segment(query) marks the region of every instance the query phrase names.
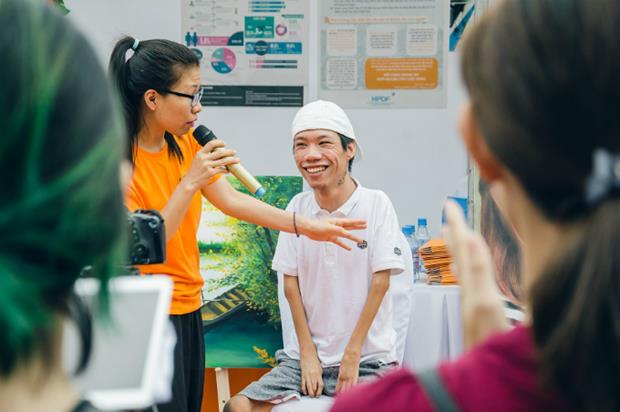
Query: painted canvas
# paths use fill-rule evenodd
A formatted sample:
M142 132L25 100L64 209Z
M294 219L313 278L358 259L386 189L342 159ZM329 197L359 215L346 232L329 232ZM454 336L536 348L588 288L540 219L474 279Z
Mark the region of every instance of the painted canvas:
M198 235L200 254L200 269L204 279L202 318L205 341L205 367L246 368L275 367L275 350L282 348L282 342L277 290L277 274L271 268L271 262L277 244L278 232L273 230L251 224L226 216L205 200ZM302 191L302 177L267 176L258 178L266 192L262 200L283 210L295 194ZM238 190L247 193L237 180L231 177L229 181Z

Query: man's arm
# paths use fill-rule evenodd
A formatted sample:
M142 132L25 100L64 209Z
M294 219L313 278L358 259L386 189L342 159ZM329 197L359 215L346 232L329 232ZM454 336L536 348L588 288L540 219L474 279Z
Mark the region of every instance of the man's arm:
M388 269L373 273L370 289L365 303L354 330L345 349L339 372L338 380L336 388L337 392L348 389L357 383L361 353L362 346L365 340L371 325L385 296L389 289L391 270Z
M289 304L300 348L301 382L301 391L306 395L314 397L320 396L323 390L322 371L322 367L309 329L300 291L298 279L296 276L291 276L284 274L284 292Z

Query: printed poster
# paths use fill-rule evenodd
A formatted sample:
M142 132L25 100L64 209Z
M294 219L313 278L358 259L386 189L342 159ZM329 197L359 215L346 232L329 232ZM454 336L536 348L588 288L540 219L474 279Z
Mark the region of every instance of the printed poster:
M346 108L446 108L446 60L448 16L448 2L441 0L378 0L374 1L332 0L320 0L319 5L320 57L319 98L333 101Z
M462 38L467 27L471 26L470 22L474 20L477 11L485 7L485 2L482 0L450 0L450 26L449 48L450 52L457 50L457 47Z
M202 80L206 87L202 104L210 106L302 106L307 87L308 69L308 0L182 0L182 41L195 52L201 61Z

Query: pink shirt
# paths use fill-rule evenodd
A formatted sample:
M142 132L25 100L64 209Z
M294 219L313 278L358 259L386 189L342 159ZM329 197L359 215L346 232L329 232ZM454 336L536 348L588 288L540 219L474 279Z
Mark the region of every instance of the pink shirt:
M542 390L538 387L536 362L534 356L534 345L530 329L523 326L518 326L508 332L494 335L455 361L442 364L439 368L439 373L447 390L452 396L461 411L500 410L505 412L518 411L560 411L569 410L567 405L553 392ZM414 375L404 369L400 369L371 384L361 385L337 397L331 412L398 411L435 411L425 392Z

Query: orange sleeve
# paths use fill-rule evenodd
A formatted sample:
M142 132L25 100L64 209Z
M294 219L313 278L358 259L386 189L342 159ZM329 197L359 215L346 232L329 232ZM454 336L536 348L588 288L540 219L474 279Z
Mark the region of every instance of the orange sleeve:
M143 204L140 200L140 196L138 194L135 190L131 184L127 191L125 198L125 205L130 212L134 212L138 209L143 209L145 208Z

